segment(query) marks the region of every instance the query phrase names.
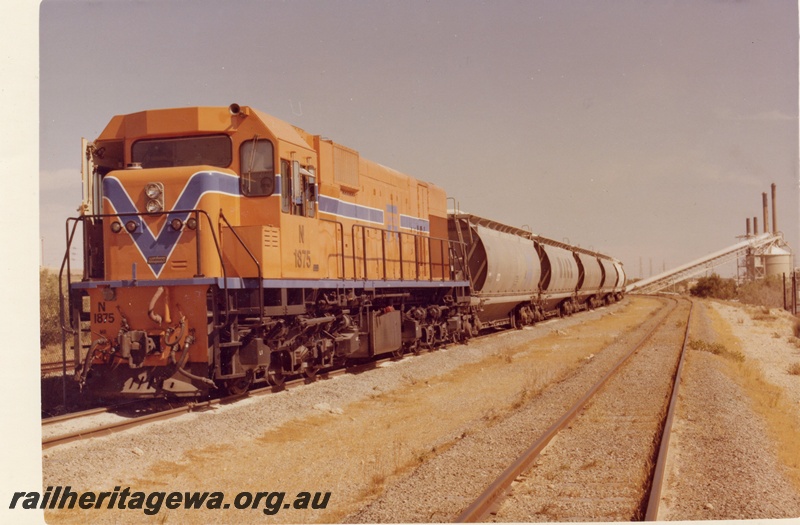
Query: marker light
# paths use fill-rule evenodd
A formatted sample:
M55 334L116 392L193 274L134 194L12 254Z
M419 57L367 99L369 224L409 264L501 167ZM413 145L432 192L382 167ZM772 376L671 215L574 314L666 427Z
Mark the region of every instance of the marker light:
M110 228L113 233L118 233L122 230L122 226L120 222L116 221L115 221L111 223Z
M170 227L171 226L173 230L178 231L182 228L183 224L182 220L178 218L174 218L170 223Z
M137 228L137 224L135 221L131 220L131 221L126 222L125 226L126 230L130 233L134 233L135 232Z
M193 217L191 217L186 221L186 225L188 229L195 230L197 227L197 219Z

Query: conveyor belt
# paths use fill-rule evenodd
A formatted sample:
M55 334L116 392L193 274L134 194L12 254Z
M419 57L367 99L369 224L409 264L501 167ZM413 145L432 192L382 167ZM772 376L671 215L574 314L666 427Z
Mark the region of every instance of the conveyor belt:
M783 241L782 234L764 233L756 236L752 236L741 242L678 267L631 284L626 287L626 293L653 293L686 279L718 266L728 263L746 255L749 250L757 250Z

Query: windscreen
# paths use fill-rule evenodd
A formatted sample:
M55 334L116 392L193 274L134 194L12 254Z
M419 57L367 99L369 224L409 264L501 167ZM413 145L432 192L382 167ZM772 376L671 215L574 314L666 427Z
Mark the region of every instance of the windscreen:
M232 146L230 138L226 135L214 135L212 136L205 136L159 139L150 139L140 140L134 143L132 149L132 162L141 163L142 168L173 167L181 166L208 165L220 167L229 167L232 159Z

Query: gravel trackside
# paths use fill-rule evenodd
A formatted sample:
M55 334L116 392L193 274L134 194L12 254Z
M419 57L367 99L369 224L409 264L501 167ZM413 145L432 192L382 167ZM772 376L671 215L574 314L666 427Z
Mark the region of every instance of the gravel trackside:
M778 446L770 436L764 418L754 410L747 391L738 384L735 377L738 372L728 357L693 349L687 357L670 451L666 489L658 520L717 520L800 517L800 493L787 476L787 468L778 461ZM781 360L788 361L793 350L779 347L771 332L753 321L745 309L733 306L698 302L697 307L706 312L699 317L691 337L717 343L725 342L722 333L732 330L745 357L744 369L761 365L770 380L781 382ZM797 395L800 381L785 383L787 396ZM722 315L722 325L713 322L715 311Z

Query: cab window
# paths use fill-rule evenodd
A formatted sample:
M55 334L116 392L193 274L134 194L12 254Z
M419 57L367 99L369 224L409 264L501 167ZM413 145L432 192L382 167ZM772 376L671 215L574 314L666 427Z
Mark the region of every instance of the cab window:
M316 210L317 192L315 171L312 166L303 166L297 161L289 161L281 158L281 192L282 212L314 218Z
M292 212L291 190L292 180L290 165L289 161L282 159L281 162L281 191L282 211L286 213Z
M133 144L131 154L133 162L142 164L142 168L174 167L183 166L209 165L224 168L230 166L232 158L232 147L230 138L226 135L213 135L159 139L148 139L138 140Z
M268 140L256 138L245 142L240 147L241 190L244 196L268 196L273 194L275 190L275 175L272 143Z

